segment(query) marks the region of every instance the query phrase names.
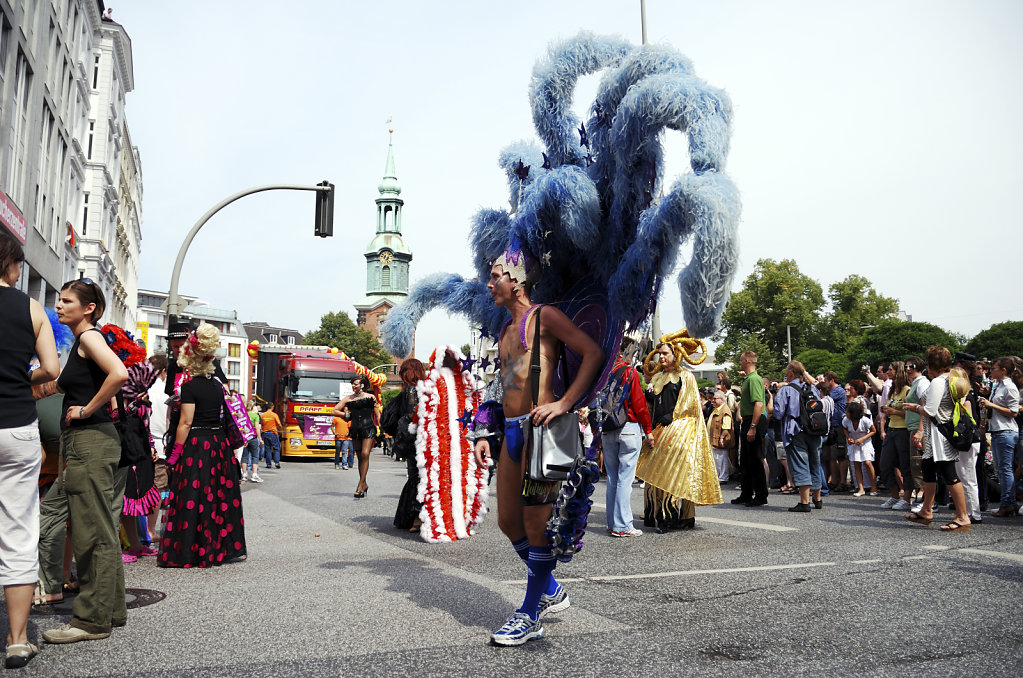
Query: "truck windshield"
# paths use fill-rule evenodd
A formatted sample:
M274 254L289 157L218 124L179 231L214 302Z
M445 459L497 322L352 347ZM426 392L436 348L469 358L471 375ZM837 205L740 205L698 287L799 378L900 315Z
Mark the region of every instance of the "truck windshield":
M297 388L291 391L291 399L312 402L327 402L336 403L342 399L342 382L339 378L303 376L298 378ZM348 392L352 391L349 385Z

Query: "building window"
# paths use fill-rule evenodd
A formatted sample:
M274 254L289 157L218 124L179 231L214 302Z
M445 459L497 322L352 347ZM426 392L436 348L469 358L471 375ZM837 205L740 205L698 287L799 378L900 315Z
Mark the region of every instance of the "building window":
M152 328L165 328L165 315L161 313L153 313L151 312L146 314L149 325Z
M277 344L278 342L278 335L276 334L270 334L268 335L269 343L273 344Z
M391 287L391 271L389 266L384 266L381 271L381 287L386 289Z
M98 85L99 68L100 58L99 56L96 56L94 62L94 69L93 78L92 89L97 89Z
M241 354L241 344L230 343L229 346L228 356L234 358L239 358Z
M295 343L295 337L290 335L288 336L287 337L287 344L290 345L294 345Z
M89 124L89 129L87 145L87 159L92 160L93 142L94 138L95 122L91 120Z
M240 381L236 379L229 379L229 387L232 391L237 392L240 390Z
M233 361L229 361L227 374L230 376L239 376L241 372L240 367L240 363Z
M254 380L257 376L257 365L252 363L251 368L251 376Z

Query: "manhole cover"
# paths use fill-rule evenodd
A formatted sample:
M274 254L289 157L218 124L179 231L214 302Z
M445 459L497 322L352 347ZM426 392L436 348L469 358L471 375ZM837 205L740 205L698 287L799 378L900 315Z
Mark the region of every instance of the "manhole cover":
M137 588L125 588L126 609L135 609L158 603L166 598L166 593L154 590ZM68 596L59 604L41 606L33 605L31 609L31 615L37 615L68 616L72 614L72 604L75 596Z

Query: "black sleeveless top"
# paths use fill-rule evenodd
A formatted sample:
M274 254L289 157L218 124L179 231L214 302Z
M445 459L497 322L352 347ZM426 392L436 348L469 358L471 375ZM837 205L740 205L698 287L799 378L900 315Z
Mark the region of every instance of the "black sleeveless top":
M351 429L366 429L375 428L373 421L373 413L376 401L374 397L370 396L362 396L348 402L347 406L351 414Z
M35 352L35 336L31 315L29 297L20 291L10 287L0 286L0 373L0 429L13 428L29 425L37 418L34 398L31 391L29 364Z
M67 362L56 383L65 393L61 415L61 429L66 429L65 419L68 408L87 405L101 388L107 375L93 360L80 356L79 351L81 334L71 348ZM72 419L71 427L75 428L103 423L112 421L108 407L104 404L87 419ZM93 328L87 331L100 331Z

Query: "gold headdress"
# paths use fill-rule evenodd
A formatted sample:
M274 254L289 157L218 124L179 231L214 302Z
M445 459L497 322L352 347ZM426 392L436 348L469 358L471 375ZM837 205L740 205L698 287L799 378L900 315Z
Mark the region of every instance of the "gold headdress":
M675 356L671 369L675 373L681 369L681 364L683 360L691 365L699 365L707 358L707 350L705 342L700 339L690 337L687 328L682 330L662 336L656 344L654 350L649 353L643 364L645 377L649 381L653 375L663 370L656 358L657 347L663 344L670 346ZM697 350L701 351L697 357L693 357L697 352Z

